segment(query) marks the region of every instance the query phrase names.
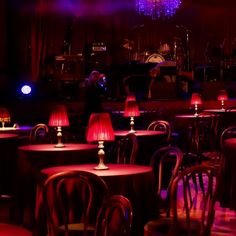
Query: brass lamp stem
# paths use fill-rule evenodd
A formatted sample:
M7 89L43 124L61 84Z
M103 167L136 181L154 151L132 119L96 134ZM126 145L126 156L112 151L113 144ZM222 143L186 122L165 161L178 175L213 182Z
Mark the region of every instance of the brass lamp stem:
M102 141L98 141L98 148L99 148L98 152L99 162L98 166L94 167L94 169L99 170L105 170L109 168L104 164L105 151L104 153L104 144L103 146L104 142Z
M64 147L65 146L62 142L62 131L61 126L58 126L57 129L57 137L58 143L54 146L57 147Z
M197 117L198 113L198 106L199 105L195 104L195 114Z
M130 129L131 127L130 132L135 132L134 127L134 118L132 115L130 118Z
M224 110L224 100L222 98L221 102L222 110Z

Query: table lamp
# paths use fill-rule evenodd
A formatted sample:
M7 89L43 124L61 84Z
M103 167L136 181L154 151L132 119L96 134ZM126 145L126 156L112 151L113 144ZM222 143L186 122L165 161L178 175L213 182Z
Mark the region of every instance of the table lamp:
M50 116L49 122L49 126L56 127L57 127L57 139L58 141L55 147L64 147L64 145L62 142L62 126L69 126L69 122L67 112L65 106L61 105L57 105L53 110Z
M5 108L0 108L0 122L2 122L2 128L5 128L5 122L10 122L10 115L9 111Z
M201 95L198 93L193 93L191 99L191 105L194 105L195 109L195 115L198 115L198 105L201 105L202 103Z
M98 166L94 167L94 169L99 170L105 170L109 168L104 164L105 151L104 150L104 141L113 141L114 139L114 133L110 117L111 116L107 113L92 113L90 116L87 133L86 138L88 143L89 142L94 142L94 141L98 142L98 152L99 162Z
M221 106L222 108L220 109L224 110L224 100L225 102L228 98L228 96L226 90L220 90L217 98L218 101L221 101Z
M130 132L135 132L134 127L134 117L140 116L140 113L136 100L130 100L132 101L127 101L125 104L124 117L130 117Z

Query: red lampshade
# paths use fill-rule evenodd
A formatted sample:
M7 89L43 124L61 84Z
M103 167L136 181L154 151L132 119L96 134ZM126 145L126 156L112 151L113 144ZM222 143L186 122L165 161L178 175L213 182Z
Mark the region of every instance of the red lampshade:
M0 108L0 122L10 122L10 115L9 111L5 108Z
M110 117L109 113L92 113L90 117L89 122L87 136L87 140L88 142L99 141L113 141L114 139L114 133Z
M217 100L222 101L224 101L228 99L228 96L226 90L220 90L218 95Z
M130 101L136 101L136 99L135 95L128 95L126 98L125 103L129 102Z
M124 117L133 117L140 116L140 113L138 105L136 101L137 100L132 100L125 103Z
M202 103L201 95L198 93L193 93L191 99L191 104L194 105L201 105Z
M49 125L50 126L60 127L65 126L69 126L69 122L67 112L65 106L61 105L59 105L55 107L52 112L50 116Z

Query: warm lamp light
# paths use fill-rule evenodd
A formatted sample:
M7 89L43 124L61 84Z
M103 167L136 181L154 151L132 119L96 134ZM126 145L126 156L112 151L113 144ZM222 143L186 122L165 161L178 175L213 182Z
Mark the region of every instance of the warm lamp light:
M191 99L191 104L194 105L195 109L195 115L198 115L198 105L201 105L202 103L201 95L198 93L193 93Z
M10 122L10 115L9 111L5 108L0 108L0 122L2 122L2 128L6 127L5 126L5 122Z
M49 125L50 126L57 127L57 135L58 143L54 146L57 147L64 147L64 144L62 142L62 131L61 127L64 126L69 126L69 122L66 109L65 106L61 105L59 105L55 107L55 108L52 112L50 116Z
M104 170L109 168L104 164L105 151L104 153L104 141L113 141L114 139L114 133L110 117L111 116L107 113L92 113L89 120L88 129L86 139L87 137L87 142L94 142L94 141L98 142L98 152L99 162L98 166L94 167L94 169L100 170Z
M140 113L136 100L132 100L125 103L124 117L130 117L130 132L135 132L134 129L134 117L140 116Z
M228 98L228 96L226 90L220 90L218 95L217 100L221 101L221 106L223 110L224 108L224 100L225 102Z

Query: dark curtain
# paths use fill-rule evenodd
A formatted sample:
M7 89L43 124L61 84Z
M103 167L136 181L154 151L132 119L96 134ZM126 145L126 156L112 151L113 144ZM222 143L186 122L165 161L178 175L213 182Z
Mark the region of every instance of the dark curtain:
M178 38L184 39L185 36L183 32L176 28L176 25L183 25L190 29L191 51L191 61L193 65L203 63L207 63L206 56L206 51L207 47L216 44L217 47L224 46L225 54L231 53L236 36L236 30L234 26L236 22L234 15L235 3L230 0L224 1L217 0L216 3L208 4L204 1L191 0L187 1L182 1L182 6L177 12L175 16L169 19L160 19L152 20L150 17L140 16L135 12L135 0L122 0L118 1L110 0L39 0L32 1L28 0L21 0L21 6L17 5L21 13L18 13L21 24L21 31L17 37L12 36L11 41L15 41L12 45L8 44L9 48L17 42L20 49L15 50L11 49L9 57L15 56L8 61L16 63L17 59L19 67L24 63L24 67L30 72L29 80L36 82L40 79L45 71L45 62L49 56L52 58L63 53L63 44L68 26L72 28L72 36L71 41L72 47L71 54L87 53L86 48L91 46L92 42L104 42L107 46L107 52L101 57L95 58L91 57L87 59L93 61L98 60L105 64L117 64L126 62L133 58L137 52L142 56L147 52L150 54L155 53L159 53L160 44L167 42L173 47L174 41ZM123 46L124 38L129 40L134 43L131 52L126 50ZM14 28L19 28L18 24L14 23ZM8 23L6 27L13 27L13 25ZM20 2L16 0L10 0L14 2Z

